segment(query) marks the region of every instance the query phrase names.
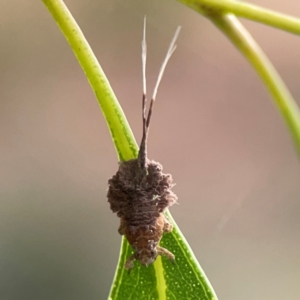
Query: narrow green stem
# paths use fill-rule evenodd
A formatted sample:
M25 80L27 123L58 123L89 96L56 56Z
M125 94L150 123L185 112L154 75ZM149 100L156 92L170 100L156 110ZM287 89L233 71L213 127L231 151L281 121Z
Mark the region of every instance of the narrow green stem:
M225 0L221 1L209 0L179 0L200 13L204 15L212 21L231 41L245 57L253 67L266 86L272 97L282 116L286 122L293 138L299 157L300 155L300 111L295 101L281 78L272 64L259 46L249 33L238 20L235 15L224 12L232 8L229 4L231 4L236 7L236 1L229 1ZM244 11L248 7L250 11L253 6L245 6ZM221 8L220 3L224 3L224 7ZM282 25L284 23L282 18ZM297 26L292 28L296 29Z
M285 120L293 137L299 156L300 154L300 111L295 101L277 72L267 57L249 33L234 15L226 14L228 15L220 15L217 17L213 15L209 17L214 24L224 33L248 60L262 80L272 96L281 114Z
M265 24L271 26L299 35L300 33L300 20L294 17L267 9L251 4L242 1L230 0L178 0L183 3L202 14L206 14L206 12L210 10L218 11L218 13L232 13L238 16L242 17Z
M96 96L109 128L118 156L119 160L124 161L137 157L138 149L136 142L125 116L109 83L104 73L93 52L76 22L66 6L62 0L42 0L52 15L71 47L87 77L92 88Z

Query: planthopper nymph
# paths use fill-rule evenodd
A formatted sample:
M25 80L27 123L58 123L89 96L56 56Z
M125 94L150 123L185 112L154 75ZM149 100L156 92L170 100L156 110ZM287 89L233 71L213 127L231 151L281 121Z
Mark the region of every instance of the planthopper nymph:
M172 226L164 213L167 208L171 206L177 201L177 197L172 190L173 185L171 174L163 174L161 164L147 158L147 141L151 116L158 88L164 72L167 62L176 48L175 43L180 31L180 27L177 29L161 67L149 106L148 112L146 115L146 47L146 19L144 19L142 46L143 93L142 102L142 111L143 131L142 138L137 159L120 162L118 171L108 182L108 190L107 197L112 211L115 212L120 219L119 233L125 236L135 252L126 260L125 269L130 270L134 267L134 260L138 260L143 265L147 266L155 261L157 255L162 255L174 261L175 257L168 249L158 246L163 234L172 231Z

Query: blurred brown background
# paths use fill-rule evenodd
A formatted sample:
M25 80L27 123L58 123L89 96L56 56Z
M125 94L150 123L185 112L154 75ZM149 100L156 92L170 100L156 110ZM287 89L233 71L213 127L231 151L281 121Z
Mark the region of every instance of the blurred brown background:
M267 300L300 299L299 281L300 277L300 165L288 132L264 87L246 61L208 20L173 0L75 0L66 2L94 50L114 89L138 140L141 136L141 40L143 16L147 15L148 69L148 91L153 88L160 65L177 25L183 25L177 49L169 64L158 94L149 141L149 157L163 163L165 171L173 174L180 202L171 211L221 300ZM106 299L108 294L118 258L120 238L117 232L119 220L111 213L106 198L107 180L117 171L117 157L104 120L94 96L73 54L61 33L41 1L0 0L0 150L0 192L1 198L0 221L0 300L58 300L62 299L87 300ZM242 20L268 55L300 104L300 37L258 24ZM300 17L299 1L257 0L258 4Z

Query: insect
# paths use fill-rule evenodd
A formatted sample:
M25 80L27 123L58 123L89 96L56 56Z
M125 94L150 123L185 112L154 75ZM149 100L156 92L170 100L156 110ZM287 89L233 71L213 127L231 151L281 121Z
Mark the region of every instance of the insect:
M164 214L165 210L177 201L177 197L171 189L174 186L171 175L162 173L162 166L157 162L148 159L147 154L147 141L151 116L153 107L156 97L158 88L168 61L176 47L175 43L180 31L180 26L177 30L170 45L166 56L162 64L153 93L147 115L146 114L146 58L147 54L146 37L146 19L144 19L142 46L143 93L142 102L142 110L143 132L138 157L128 161L120 162L118 171L108 182L108 190L107 197L112 211L115 212L120 219L119 234L125 236L135 252L127 259L124 268L130 271L134 266L134 260L138 260L142 265L147 266L155 261L158 255L162 255L174 261L175 257L170 251L158 245L164 233L172 231L172 225Z

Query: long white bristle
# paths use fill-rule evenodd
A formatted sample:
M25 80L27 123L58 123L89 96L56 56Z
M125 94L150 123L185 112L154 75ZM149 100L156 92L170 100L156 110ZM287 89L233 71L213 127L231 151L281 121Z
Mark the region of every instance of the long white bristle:
M181 26L179 26L176 31L174 36L170 44L168 51L164 60L161 66L156 83L153 92L152 99L154 102L157 94L157 92L158 88L162 78L164 72L167 64L169 60L176 48L176 46L175 44L180 32L181 28Z
M142 45L142 64L143 82L143 94L146 95L146 64L147 52L146 35L146 17L145 15L144 20L143 34Z

